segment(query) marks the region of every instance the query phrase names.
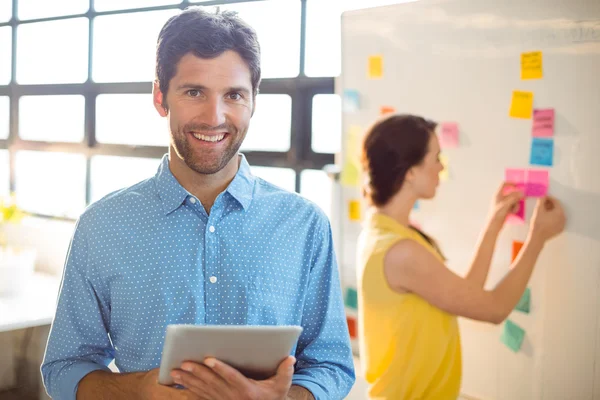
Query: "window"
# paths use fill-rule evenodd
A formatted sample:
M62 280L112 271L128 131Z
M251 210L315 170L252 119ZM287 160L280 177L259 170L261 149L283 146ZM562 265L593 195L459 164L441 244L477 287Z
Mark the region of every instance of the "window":
M5 85L9 83L11 79L12 47L12 34L10 25L4 27L0 27L0 85Z
M295 192L295 181L296 175L294 170L286 168L264 167L256 166L252 166L251 169L252 174L281 188L291 192Z
M11 1L3 0L5 1L0 1L0 22L6 22L10 20L12 16L12 1Z
M169 142L169 135L167 119L160 116L154 107L151 94L104 94L98 96L96 102L96 138L98 142L105 143L131 145L168 146Z
M37 23L22 24L17 27L17 82L21 84L79 83L83 82L87 79L88 71L88 21L86 17Z
M18 16L20 20L25 20L50 17L85 13L89 7L89 0L47 1L49 0L18 0Z
M137 8L158 6L181 3L181 0L94 0L94 9L97 11L108 11L124 9L133 9Z
M303 171L300 176L301 180L300 187L300 194L318 205L325 213L329 217L331 216L332 198L332 191L333 189L331 180L324 171L307 169Z
M94 21L93 36L93 58L92 77L95 82L129 82L154 81L154 73L157 37L166 20L176 14L177 10L166 10L102 16L96 17Z
M286 151L290 149L291 124L292 101L290 95L270 94L259 94L256 99L256 110L251 120L249 129L245 140L241 148L242 151L251 150L276 151Z
M0 140L8 138L9 134L9 96L0 96Z
M84 134L84 97L80 95L48 95L46 96L25 96L20 98L19 111L19 135L21 139L36 141L57 142L79 142L83 140Z
M338 76L341 70L341 18L342 12L356 9L394 4L416 0L307 0L306 49L306 57L305 70L307 75L315 77Z
M313 96L312 111L312 142L311 146L314 152L321 153L339 153L341 146L341 127L342 123L341 119L342 107L340 96L333 94L322 94Z
M111 156L94 156L91 160L91 202L97 201L108 194L114 191L127 187L154 176L160 163L159 159L125 157Z
M277 78L297 76L299 72L300 54L300 12L301 2L297 0L271 0L266 1L231 4L221 6L222 9L237 11L240 17L255 28L261 47L261 66L263 78Z
M7 150L0 150L0 198L6 198L9 194L9 155Z
M85 157L79 154L75 154L33 151L18 151L16 155L15 168L15 188L17 205L28 212L46 215L53 215L62 217L77 218L83 210L85 205L86 167Z

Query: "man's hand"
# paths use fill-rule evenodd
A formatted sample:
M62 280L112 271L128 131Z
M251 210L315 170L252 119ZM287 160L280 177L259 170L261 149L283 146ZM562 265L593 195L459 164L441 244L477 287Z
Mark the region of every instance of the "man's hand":
M295 357L289 356L279 365L276 375L271 378L259 381L247 378L237 370L222 362L213 358L207 358L203 364L188 362L183 363L181 369L175 370L171 373L175 383L183 386L202 400L285 400L289 391L294 371Z

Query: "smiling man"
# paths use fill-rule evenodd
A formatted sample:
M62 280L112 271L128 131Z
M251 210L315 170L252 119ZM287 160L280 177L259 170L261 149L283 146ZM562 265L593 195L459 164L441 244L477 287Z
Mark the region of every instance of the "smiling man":
M255 31L232 12L208 12L194 6L171 18L162 29L157 44L156 79L153 90L154 107L170 123L171 145L155 176L130 187L111 194L89 207L79 219L68 253L58 305L41 371L47 391L54 399L263 399L343 399L355 380L329 221L316 206L297 195L284 191L252 175L245 157L238 152L248 130L260 81L260 53ZM157 385L157 376L167 324L301 325L304 329L292 356L283 361L274 377L263 381L250 380L216 359L207 359L202 364L186 363L172 373L179 388ZM121 373L114 374L106 367L113 359Z

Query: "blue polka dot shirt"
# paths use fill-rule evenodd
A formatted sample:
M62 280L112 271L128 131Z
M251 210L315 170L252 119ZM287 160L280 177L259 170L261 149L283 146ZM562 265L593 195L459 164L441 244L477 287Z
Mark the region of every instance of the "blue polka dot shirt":
M75 400L78 382L87 374L96 370L110 370L106 367L113 360L121 372L145 371L159 367L167 324L223 325L301 325L304 329L293 352L297 360L293 383L308 388L317 399L343 399L354 382L353 363L329 221L317 206L294 193L288 192L252 175L248 164L242 154L238 173L225 191L218 196L208 215L199 200L181 186L169 170L169 157L165 155L155 176L130 187L111 194L90 206L78 220L68 254L56 311L41 370L47 392L55 399Z

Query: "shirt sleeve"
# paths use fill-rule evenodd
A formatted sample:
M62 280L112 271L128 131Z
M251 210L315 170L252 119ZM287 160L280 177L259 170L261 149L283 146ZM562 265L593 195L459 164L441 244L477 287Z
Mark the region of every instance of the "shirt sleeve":
M108 324L109 318L108 305L102 300L103 294L94 287L89 276L90 263L88 241L82 216L76 225L75 232L71 241L63 274L56 312L52 325L43 362L41 368L44 385L48 394L54 399L69 400L76 400L77 387L81 379L90 372L97 370L111 371L107 367L114 357L114 351L108 335Z
M349 392L355 380L352 352L343 303L339 276L329 220L323 215L319 221L314 239L312 265L302 320L303 331L300 337L296 353L297 362L292 384L302 386L309 390L317 400L326 399L343 399Z

